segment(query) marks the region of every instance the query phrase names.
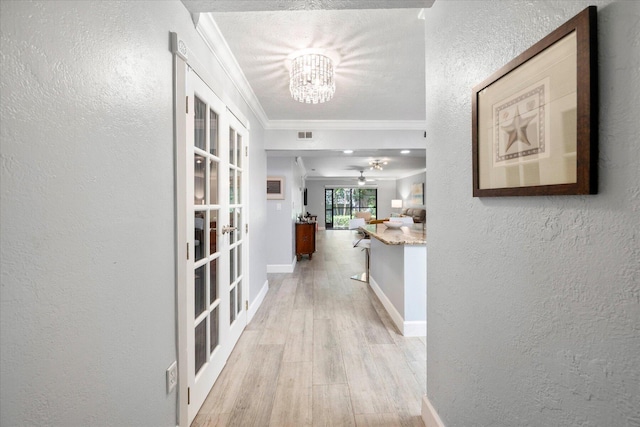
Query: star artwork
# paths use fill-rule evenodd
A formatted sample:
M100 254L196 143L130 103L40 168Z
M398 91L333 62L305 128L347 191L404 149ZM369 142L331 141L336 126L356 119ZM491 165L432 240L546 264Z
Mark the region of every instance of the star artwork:
M506 144L505 152L508 151L515 142L520 141L530 146L532 145L527 136L526 130L529 123L533 120L535 116L531 116L523 118L520 113L518 107L516 107L515 115L512 121L509 125L503 126L502 125L502 129L507 133L508 137L507 146Z
M508 164L513 161L533 156L537 159L548 157L549 151L547 146L549 137L549 129L547 125L549 112L548 107L548 78L532 85L517 93L492 105L493 112L492 116L493 124L493 165Z

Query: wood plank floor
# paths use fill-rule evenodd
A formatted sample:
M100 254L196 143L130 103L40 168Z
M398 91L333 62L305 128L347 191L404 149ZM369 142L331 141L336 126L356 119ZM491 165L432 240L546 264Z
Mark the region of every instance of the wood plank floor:
M225 367L191 426L285 427L312 426L423 426L420 416L421 400L426 391L426 338L406 338L400 335L378 299L366 284L352 280L350 276L363 271L365 256L362 251L351 246L354 231L335 230L317 232L317 250L311 261L306 257L297 263L295 272L290 274L269 274L270 289L262 305L236 345Z

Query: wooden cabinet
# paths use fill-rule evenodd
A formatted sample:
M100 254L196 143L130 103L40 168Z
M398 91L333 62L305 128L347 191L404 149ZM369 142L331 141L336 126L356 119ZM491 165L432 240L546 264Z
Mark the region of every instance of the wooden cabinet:
M298 261L301 260L302 255L308 255L310 260L312 259L312 255L315 251L316 235L316 223L296 223L296 256Z

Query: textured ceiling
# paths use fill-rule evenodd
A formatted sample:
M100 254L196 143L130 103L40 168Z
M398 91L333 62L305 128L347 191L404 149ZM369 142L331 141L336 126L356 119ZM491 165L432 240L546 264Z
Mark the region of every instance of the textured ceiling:
M212 13L213 17L269 119L274 120L425 120L424 43L424 22L417 17L419 11L415 9L392 9L388 10L331 10L240 12ZM289 76L286 62L288 55L305 48L325 49L337 53L340 62L335 68L336 94L328 103L313 105L293 101L289 92Z
M238 0L181 0L192 14L210 13L249 83L269 121L323 120L330 121L425 121L425 58L424 21L418 18L421 8L429 8L434 0L302 0L248 1ZM335 69L336 92L332 101L315 105L296 102L290 97L287 57L294 52L306 48L323 49L335 52L340 60ZM353 167L356 163L356 157L340 160L343 154L324 151L314 154L300 152L310 176L352 176L360 174ZM419 154L415 149L410 157L419 160L411 160L396 153L385 153L393 161L384 173L376 172L381 177L397 177L417 169L424 169L424 150ZM369 158L382 156L358 154L357 164L366 164ZM276 155L299 155L291 152Z
M434 0L182 0L186 7L193 14L210 12L269 120L425 120L424 44L424 21L418 18L421 8L430 7ZM333 99L327 103L314 105L300 103L291 99L288 86L287 57L294 52L305 48L324 49L338 54L339 64L335 67L336 93Z
M310 10L351 9L383 9L406 8L424 8L431 7L435 0L182 0L183 2L191 12L208 12L255 11L282 10Z

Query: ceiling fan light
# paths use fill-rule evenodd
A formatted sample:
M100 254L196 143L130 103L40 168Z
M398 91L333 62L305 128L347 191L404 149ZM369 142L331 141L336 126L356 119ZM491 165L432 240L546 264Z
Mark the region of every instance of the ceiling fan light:
M363 175L363 171L361 169L360 173L360 177L358 177L358 185L360 186L365 185L366 179Z

